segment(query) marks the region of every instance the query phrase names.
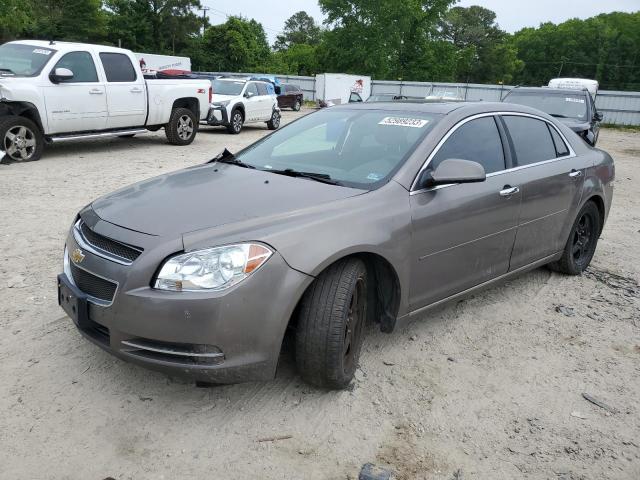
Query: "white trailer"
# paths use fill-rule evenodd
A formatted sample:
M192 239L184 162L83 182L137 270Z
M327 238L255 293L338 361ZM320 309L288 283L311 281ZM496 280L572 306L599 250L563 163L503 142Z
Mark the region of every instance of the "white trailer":
M343 104L352 101L366 101L371 94L371 77L358 75L325 73L316 75L316 98L322 102L329 104Z
M599 87L598 81L589 79L575 78L556 78L549 81L548 87L552 88L567 89L575 89L580 90L586 88L590 93L593 98L595 98Z
M172 56L143 53L134 53L144 74L149 74L166 71L180 71L191 72L191 60L187 57Z

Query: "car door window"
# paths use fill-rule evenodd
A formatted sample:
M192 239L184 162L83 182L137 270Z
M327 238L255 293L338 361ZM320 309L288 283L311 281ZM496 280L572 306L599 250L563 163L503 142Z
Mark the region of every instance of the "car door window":
M358 93L354 92L353 91L350 95L349 100L350 103L357 103L362 102L362 98L361 97Z
M502 141L494 117L484 117L467 122L453 132L431 160L429 167L433 171L445 159L460 159L478 162L483 166L487 174L500 171L505 169L505 159Z
M123 54L113 53L100 53L100 57L106 76L108 82L134 82L137 78L137 74L128 56Z
M551 134L556 151L556 156L560 157L569 156L570 152L568 147L555 128L550 125L548 125L549 130Z
M557 158L556 148L546 123L541 120L529 117L520 116L504 115L503 119L507 127L513 146L516 156L516 162L518 166L522 166Z
M255 83L252 82L247 85L245 93L246 95L257 96L258 94L258 90Z
M268 95L267 85L263 83L258 83L257 86L258 91L258 95L263 96Z
M63 80L59 83L87 83L98 82L98 78L97 73L93 59L89 52L82 52L70 52L63 56L57 63L54 68L65 68L71 70L74 75L72 79L67 80Z

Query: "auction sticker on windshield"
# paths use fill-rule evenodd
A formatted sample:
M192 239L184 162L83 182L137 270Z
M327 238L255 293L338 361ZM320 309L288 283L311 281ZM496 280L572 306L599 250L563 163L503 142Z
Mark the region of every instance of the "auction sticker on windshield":
M35 54L49 55L53 52L51 50L39 49L34 49L33 52Z
M577 98L566 97L565 100L567 102L579 103L584 104L586 100Z
M387 125L408 127L415 128L421 128L428 124L428 120L416 118L390 117L384 117L379 123L379 125Z

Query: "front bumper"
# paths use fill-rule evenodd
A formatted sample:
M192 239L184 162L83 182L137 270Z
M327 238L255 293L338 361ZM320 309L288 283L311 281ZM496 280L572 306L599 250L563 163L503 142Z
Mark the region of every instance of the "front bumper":
M122 242L143 247L145 251L130 265L120 264L82 248L83 242L72 229L67 239L67 251L82 250L84 258L74 267L118 284L112 301L97 303L77 286L72 273L63 273L58 277L59 299L62 305L66 298L76 296L86 303L86 318L73 318L79 330L86 338L119 358L170 374L213 383L231 383L269 379L274 377L286 327L296 305L312 278L289 267L277 252L257 271L242 282L224 291L203 293L158 291L149 287L162 260L178 251L174 242L163 243L156 236L144 245L145 236L100 220L94 215L85 222L97 233ZM70 317L75 317L69 305L63 305Z
M205 121L200 123L215 126L229 126L229 118L226 107L212 105L209 110L207 117Z

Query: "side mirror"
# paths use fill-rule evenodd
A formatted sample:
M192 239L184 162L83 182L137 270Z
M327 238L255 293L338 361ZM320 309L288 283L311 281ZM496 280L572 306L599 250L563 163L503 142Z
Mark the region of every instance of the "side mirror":
M448 159L441 162L434 171L426 170L421 173L418 183L418 188L428 188L439 185L465 183L474 183L486 181L486 174L482 165L473 161L458 159Z
M71 80L74 76L74 73L70 69L64 68L56 68L50 73L49 77L52 83L58 84L58 83Z
M248 99L254 96L255 94L252 92L247 91L246 93L245 91L244 97Z
M597 111L594 115L594 120L599 122L603 120L604 117L602 113L598 112Z

